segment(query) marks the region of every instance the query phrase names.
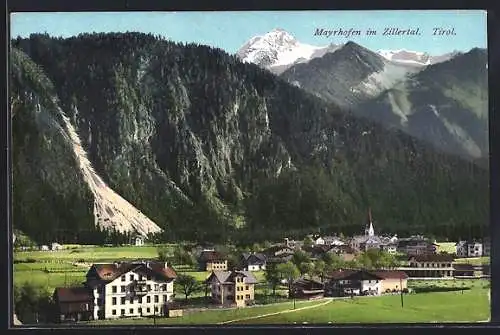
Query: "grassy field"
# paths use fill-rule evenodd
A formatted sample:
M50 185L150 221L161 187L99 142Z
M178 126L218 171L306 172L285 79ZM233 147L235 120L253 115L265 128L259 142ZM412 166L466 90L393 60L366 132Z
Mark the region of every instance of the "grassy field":
M246 308L234 309L209 310L197 312L177 318L156 318L156 324L170 324L174 325L191 324L215 324L248 317L254 317L264 314L289 310L293 309L293 301L287 301L289 302L263 306L259 306ZM153 324L154 320L150 318L145 318L141 319L132 319L102 320L90 322L86 324L97 325L113 325L128 324L146 325ZM323 301L296 301L296 308L321 304Z
M34 259L39 262L46 261L74 261L82 259L86 262L109 261L114 261L118 259L138 259L142 258L147 259L156 258L158 255L158 246L148 246L138 247L134 246L116 247L93 247L83 246L72 249L65 249L57 251L34 251L14 252L14 260L17 261L30 259Z
M158 318L154 320L150 318L135 319L102 320L87 323L93 325L151 325L155 323L161 325L228 324L301 324L305 323L314 324L341 323L403 323L422 322L426 323L439 322L481 322L489 319L490 311L487 290L478 285L469 290L449 292L423 293L404 295L403 308L401 304L401 297L397 295L374 297L357 297L353 299L342 299L332 300L326 299L315 301L297 301L295 311L292 300L284 303L247 308L226 310L210 310L194 312L178 318ZM275 315L267 314L280 313Z
M486 289L475 289L467 291L428 293L424 293L404 296L404 302L402 308L400 296L396 295L377 297L365 297L343 300L335 300L326 305L315 308L289 313L242 321L238 324L280 324L307 323L314 324L337 323L403 323L422 322L426 323L439 322L476 322L489 320L490 310Z
M490 257L477 257L473 258L459 258L455 259L455 262L458 263L466 263L476 265L483 265L490 264Z
M437 251L440 252L447 252L451 254L457 253L456 252L456 245L455 247L456 242L438 242L436 243L438 246Z

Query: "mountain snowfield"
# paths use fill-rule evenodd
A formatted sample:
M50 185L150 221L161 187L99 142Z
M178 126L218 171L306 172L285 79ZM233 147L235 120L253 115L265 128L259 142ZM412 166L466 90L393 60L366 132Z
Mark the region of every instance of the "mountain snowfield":
M280 28L277 28L263 35L253 37L238 50L236 54L243 61L249 63L253 63L266 68L275 73L280 74L288 68L295 64L307 62L314 58L321 57L330 52L334 52L341 48L343 44L336 45L332 44L325 46L316 46L298 42L293 35ZM374 51L385 59L397 64L403 64L411 66L421 67L445 61L457 54L457 52L433 56L423 52L406 50L403 49L399 50L379 50Z
M63 133L72 145L73 151L84 179L94 196L94 210L95 224L102 229L114 229L119 232L135 232L146 237L148 233L157 233L162 231L162 229L135 207L110 188L95 171L87 156L87 154L74 127L67 116L59 109L66 131Z

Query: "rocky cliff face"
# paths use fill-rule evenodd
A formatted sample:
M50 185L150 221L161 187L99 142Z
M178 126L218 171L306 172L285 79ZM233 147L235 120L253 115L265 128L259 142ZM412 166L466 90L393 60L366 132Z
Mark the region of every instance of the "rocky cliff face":
M205 46L176 44L141 34L94 34L65 39L55 39L40 35L13 41L14 51L11 61L14 151L14 225L39 240L48 241L58 234L67 240L70 229L82 232L109 228L146 232L160 228L167 239L222 240L237 238L267 239L296 231L333 230L343 226L357 227L363 221L367 205L371 206L385 228L394 230L423 229L440 230L472 224L476 230L487 224L487 172L458 159L444 155L397 131L388 131L364 119L359 119L287 83L255 65L242 63L237 57ZM435 213L436 200L443 205L443 212ZM380 60L374 60L373 65L378 67ZM466 194L477 194L472 200ZM415 214L417 203L420 215Z

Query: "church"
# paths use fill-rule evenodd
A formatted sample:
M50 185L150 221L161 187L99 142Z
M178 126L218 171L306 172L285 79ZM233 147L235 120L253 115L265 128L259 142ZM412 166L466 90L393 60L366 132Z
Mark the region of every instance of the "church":
M355 236L351 239L350 244L351 248L358 252L364 252L371 249L375 249L382 250L388 252L392 254L396 252L397 248L397 241L395 237L393 238L378 236L375 233L371 212L371 208L368 211L368 221L366 226L364 235L359 235Z

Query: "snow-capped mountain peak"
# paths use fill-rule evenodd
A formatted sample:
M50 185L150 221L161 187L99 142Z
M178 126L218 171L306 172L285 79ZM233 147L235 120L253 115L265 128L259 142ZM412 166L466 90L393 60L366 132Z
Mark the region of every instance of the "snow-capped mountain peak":
M264 35L253 37L238 50L237 55L243 62L253 63L266 68L279 68L282 70L298 62L302 62L307 61L314 57L318 52L322 56L321 50L331 48L333 46L319 47L298 42L293 35L280 28L276 28Z
M412 51L404 49L397 50L379 50L377 51L380 55L389 60L395 62L407 63L411 63L423 65L427 65L431 64L432 59L428 53L416 51Z
M321 57L328 53L334 52L340 49L344 44L338 45L332 44L324 46L315 46L299 42L292 34L281 28L276 28L263 35L253 37L240 48L236 54L242 61L255 64L268 69L277 74L281 73L290 67L296 64L309 62L311 59ZM414 51L403 49L397 50L377 50L376 53L394 64L400 64L420 68L429 65L445 61L454 57L458 53L454 52L437 56L433 56L425 52Z

